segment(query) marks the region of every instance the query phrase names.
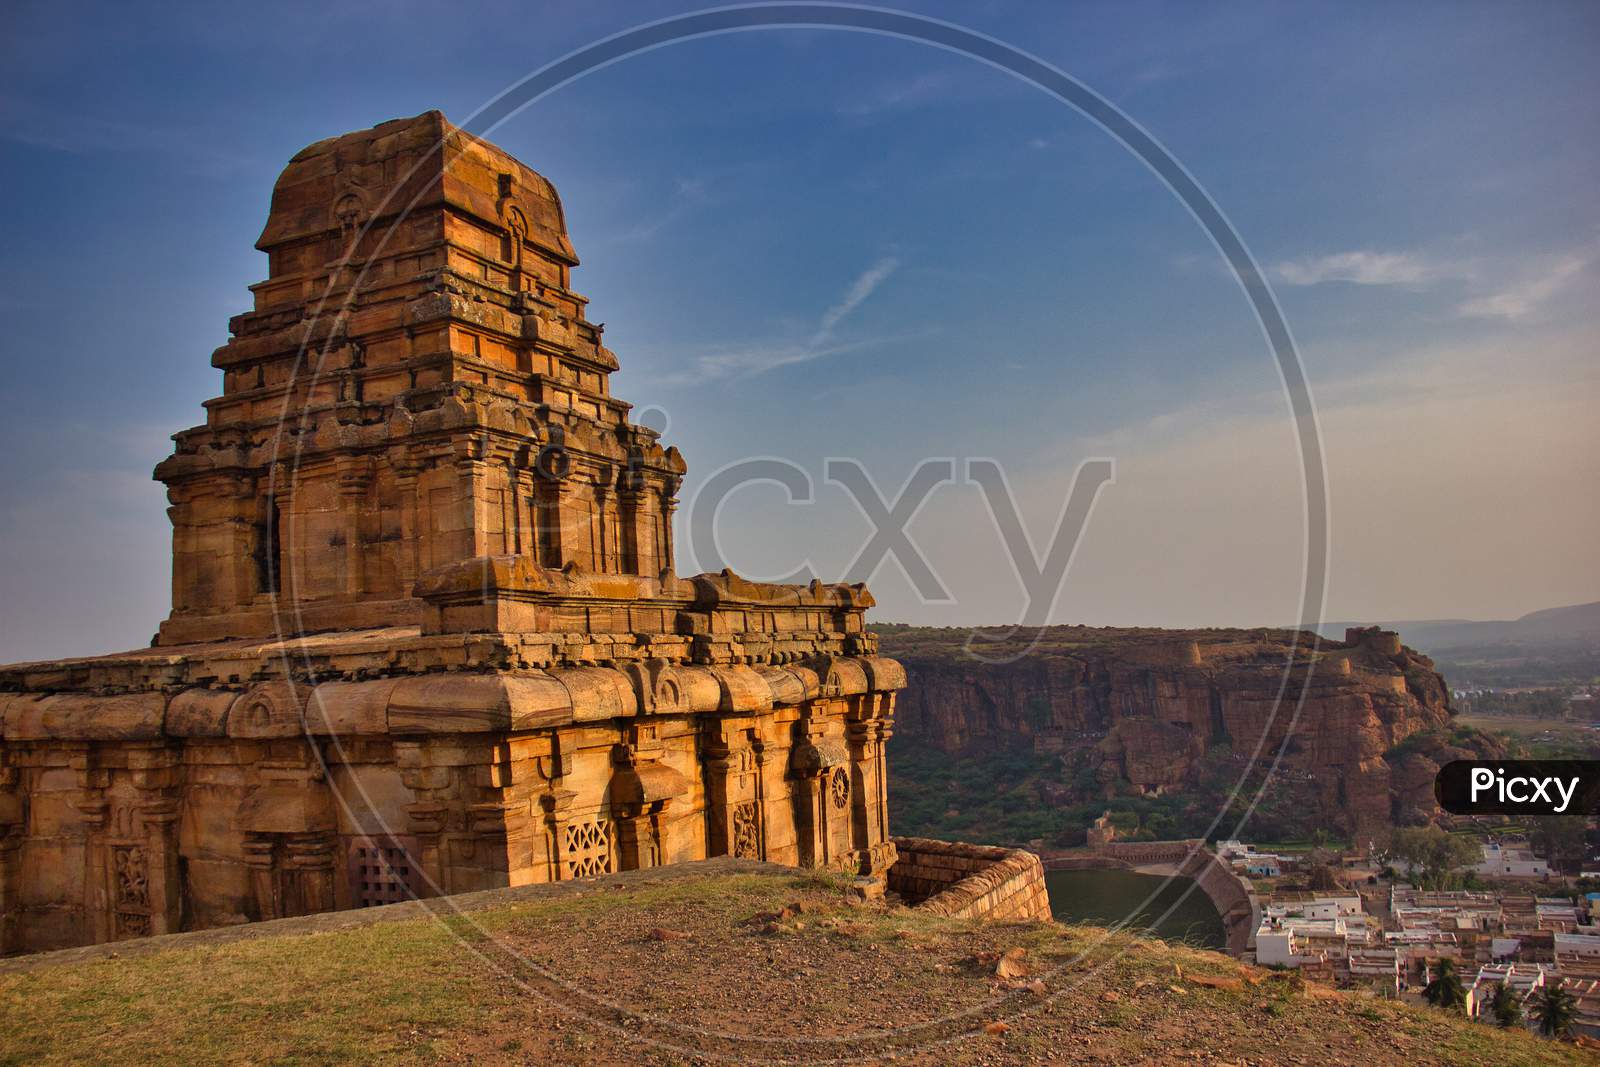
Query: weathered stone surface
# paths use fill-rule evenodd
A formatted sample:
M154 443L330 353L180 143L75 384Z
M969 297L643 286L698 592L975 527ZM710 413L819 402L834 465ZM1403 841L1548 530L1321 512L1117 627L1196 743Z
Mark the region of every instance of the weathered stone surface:
M608 392L616 362L569 280L576 261L553 186L499 149L461 133L435 112L321 142L298 154L279 178L261 240L270 273L214 358L224 389L158 468L173 518L173 608L153 647L110 656L0 667L0 953L60 947L727 856L880 875L894 859L885 814L884 747L904 674L862 625L871 597L861 585L763 586L726 573L682 579L674 574L671 519L685 462Z
M911 684L898 712L903 736L915 737L949 751L976 750L1023 740L1046 752L1096 751L1103 782L1125 782L1147 793L1183 788L1218 750L1228 759L1246 759L1258 747L1270 759L1287 739L1281 773L1309 784L1326 825L1345 829L1362 840L1383 840L1409 808L1434 808L1425 766L1406 763L1399 781L1385 755L1415 733L1449 724L1451 712L1445 683L1426 658L1400 645L1394 633L1352 630L1345 642L1324 642L1312 653L1312 635L1300 634L1289 692L1294 698L1305 681L1307 698L1297 714L1294 699L1280 700L1294 637L1287 631L1212 630L1188 632L1051 627L1035 652L1017 661L990 666L963 655L960 630L946 643L923 629L885 636L884 643L909 672Z

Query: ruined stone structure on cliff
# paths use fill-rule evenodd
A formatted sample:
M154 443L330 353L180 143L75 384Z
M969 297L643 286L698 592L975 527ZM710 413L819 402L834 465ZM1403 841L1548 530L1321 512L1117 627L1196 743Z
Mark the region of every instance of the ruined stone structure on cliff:
M0 667L0 952L33 950L636 868L725 854L880 874L894 861L886 824L884 745L903 673L862 627L870 597L861 585L761 586L729 574L676 577L670 524L684 461L607 389L616 361L569 281L576 260L554 187L518 161L431 113L318 143L296 155L278 181L260 241L269 272L214 359L224 390L155 472L168 491L173 532L173 606L152 647L119 655Z

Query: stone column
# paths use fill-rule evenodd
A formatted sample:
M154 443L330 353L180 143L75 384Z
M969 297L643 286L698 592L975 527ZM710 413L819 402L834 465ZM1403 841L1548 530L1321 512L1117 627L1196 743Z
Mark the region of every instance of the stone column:
M426 897L453 892L451 871L444 852L443 836L448 808L442 801L423 800L405 807L410 832L417 842L417 855L412 858L423 874L420 896Z
M419 479L422 467L420 463L405 457L392 462L400 507L401 545L397 564L399 585L403 596L410 594L421 568L421 534L418 528L419 503L418 498Z
M632 574L646 574L655 573L647 569L648 556L645 543L647 535L643 522L643 504L644 494L635 489L625 489L618 492L619 541L617 566L620 572Z
M274 505L277 510L277 558L273 563L277 576L278 596L285 604L293 604L298 598L300 573L296 565L297 549L296 538L297 526L293 510L293 489L288 468L281 465L277 468L277 477L272 483L272 495L268 499L270 521L270 510Z
M340 462L337 477L340 505L346 519L346 534L344 571L346 595L360 597L365 591L365 541L362 526L366 513L367 498L373 475L370 460L364 457Z
M706 856L732 855L734 851L732 779L732 772L736 764L734 755L721 735L720 724L713 720L712 735L705 743L703 750L704 785L708 820Z
M469 437L457 443L458 450L455 461L458 478L458 491L465 495L469 537L461 547L465 550L465 558L476 558L489 554L486 513L487 464L485 460L485 443L483 439Z
M99 943L112 940L114 936L105 832L109 820L110 804L104 793L110 782L110 771L91 766L92 752L88 745L79 746L70 761L77 775L80 794L72 804L82 815L84 830L84 868L81 885L83 924L91 934L85 943Z
M618 870L640 869L662 865L663 859L663 815L666 801L638 806L633 810L620 813L617 822L619 858Z
M549 865L549 881L568 880L565 864L564 845L562 839L564 828L570 818L574 801L577 795L575 791L556 788L539 798L544 832L547 838Z
M177 933L181 929L182 897L177 836L179 809L177 799L162 797L139 805L139 817L146 827L145 850L147 889L151 934Z
M620 569L612 522L612 509L608 507L611 495L609 486L604 479L604 475L597 475L593 484L592 493L594 507L591 525L591 544L594 557L593 570L597 573L614 573Z
M334 873L335 869L335 837L328 832L289 835L285 841L283 911L286 916L314 914L335 909Z
M540 564L546 568L559 569L568 561L568 540L564 526L569 506L570 490L566 477L551 475L541 476L538 495L539 520L537 533Z
M661 570L675 571L672 518L677 506L675 492L663 486L660 497L659 519L660 523L659 554L657 573Z
M6 762L4 750L0 747L0 956L18 949L15 933L16 914L20 906L20 856L26 828L22 820L21 775L18 769Z
M242 844L243 861L248 870L251 888L256 908L256 920L263 921L283 917L275 867L276 840L274 835L267 833L247 833Z

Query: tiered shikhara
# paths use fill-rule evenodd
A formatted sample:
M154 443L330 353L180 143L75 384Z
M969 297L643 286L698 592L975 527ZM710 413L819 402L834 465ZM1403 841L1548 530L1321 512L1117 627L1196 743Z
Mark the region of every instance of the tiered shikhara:
M886 828L884 745L903 672L863 629L864 587L755 585L728 574L675 577L670 522L684 463L607 391L616 362L568 281L576 261L552 184L495 147L461 133L436 112L321 142L296 155L278 181L259 248L269 255L269 275L215 357L225 388L155 474L167 486L173 527L173 609L151 648L119 655L0 668L0 951L32 950L656 865L725 854L880 874L894 859Z

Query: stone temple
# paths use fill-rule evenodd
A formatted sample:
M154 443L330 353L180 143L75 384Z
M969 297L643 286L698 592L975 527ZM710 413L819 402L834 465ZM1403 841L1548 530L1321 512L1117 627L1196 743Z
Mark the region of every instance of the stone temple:
M861 585L766 586L725 573L675 576L671 519L685 462L608 391L616 360L569 280L577 263L554 187L536 172L431 113L310 145L278 178L260 248L269 272L213 357L224 387L154 474L167 487L173 531L172 610L149 648L117 655L0 667L0 952L29 951L731 855L882 876L896 857L886 826L884 748L903 671L862 627L871 598Z

